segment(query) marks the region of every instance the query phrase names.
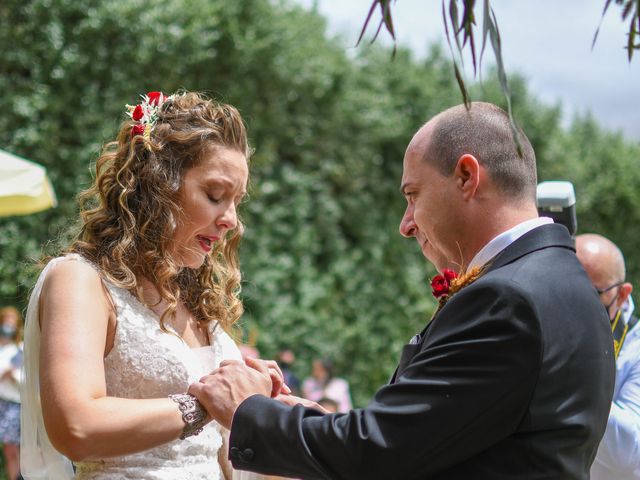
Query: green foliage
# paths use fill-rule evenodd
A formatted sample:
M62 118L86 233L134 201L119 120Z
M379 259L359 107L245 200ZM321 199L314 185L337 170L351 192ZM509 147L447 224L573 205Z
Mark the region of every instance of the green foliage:
M240 324L245 339L255 339L263 356L272 357L286 345L298 353L297 374L307 376L313 356L332 356L338 373L350 380L356 405L363 405L376 388L390 377L403 344L424 325L435 305L427 284L434 270L425 263L414 241L401 238L397 229L405 204L398 190L405 147L415 131L430 116L461 101L450 62L437 48L423 61L416 61L408 51L399 48L392 62L388 50L374 46L348 57L339 41L327 37L324 18L289 4L263 0L168 0L164 2L73 0L6 0L0 4L0 92L0 147L47 166L60 200L59 208L31 216L0 219L0 304L13 303L23 307L37 270L28 266L45 251L55 251L49 241L64 243L76 215L75 194L89 184L91 167L103 142L111 140L124 116L124 106L148 90L202 90L239 107L245 117L254 148L250 197L242 212L247 234L241 250L246 314ZM560 126L560 108L542 105L527 92L525 80L511 79L514 115L529 134L539 155L541 179L566 178L577 183L580 225L611 235L623 245L625 225L615 213L617 205L628 205L634 220L636 174L630 166L639 149L620 137L603 132L591 119L579 119L567 133ZM490 79L473 97L502 101L499 82ZM608 174L591 178L593 170Z

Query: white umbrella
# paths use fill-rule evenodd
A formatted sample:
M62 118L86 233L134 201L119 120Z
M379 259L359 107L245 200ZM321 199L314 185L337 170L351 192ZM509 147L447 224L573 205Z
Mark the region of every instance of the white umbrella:
M0 216L24 215L44 210L57 205L55 193L48 178L44 167L16 156L0 149Z

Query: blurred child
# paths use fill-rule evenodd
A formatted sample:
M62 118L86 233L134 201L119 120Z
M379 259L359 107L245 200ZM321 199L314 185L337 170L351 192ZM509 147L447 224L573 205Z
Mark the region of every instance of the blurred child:
M333 376L333 367L331 362L326 359L317 359L313 361L312 376L306 379L303 383L302 388L303 396L308 399L317 402L324 397L335 401L338 406L338 412L345 413L352 409L352 404L350 395L348 382L344 379Z

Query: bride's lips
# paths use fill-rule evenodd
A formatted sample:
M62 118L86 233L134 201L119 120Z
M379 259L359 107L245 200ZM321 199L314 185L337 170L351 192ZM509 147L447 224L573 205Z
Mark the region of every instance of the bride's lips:
M197 236L198 242L201 248L205 253L209 253L212 249L214 242L218 241L220 237L214 236L205 236L199 235Z

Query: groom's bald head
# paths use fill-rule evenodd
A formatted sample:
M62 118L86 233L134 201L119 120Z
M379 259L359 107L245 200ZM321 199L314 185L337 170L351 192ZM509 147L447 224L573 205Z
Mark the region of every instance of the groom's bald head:
M424 150L424 160L433 164L445 176L451 175L460 157L466 154L473 155L489 174L491 180L501 194L514 199L527 199L535 201L537 179L535 154L530 142L522 130L518 126L517 133L522 149L522 157L519 156L512 132L508 114L496 105L483 102L473 102L469 110L463 105L455 106L435 116L424 128L430 126L429 135L425 135L421 146ZM421 137L417 134L415 140L420 141Z

